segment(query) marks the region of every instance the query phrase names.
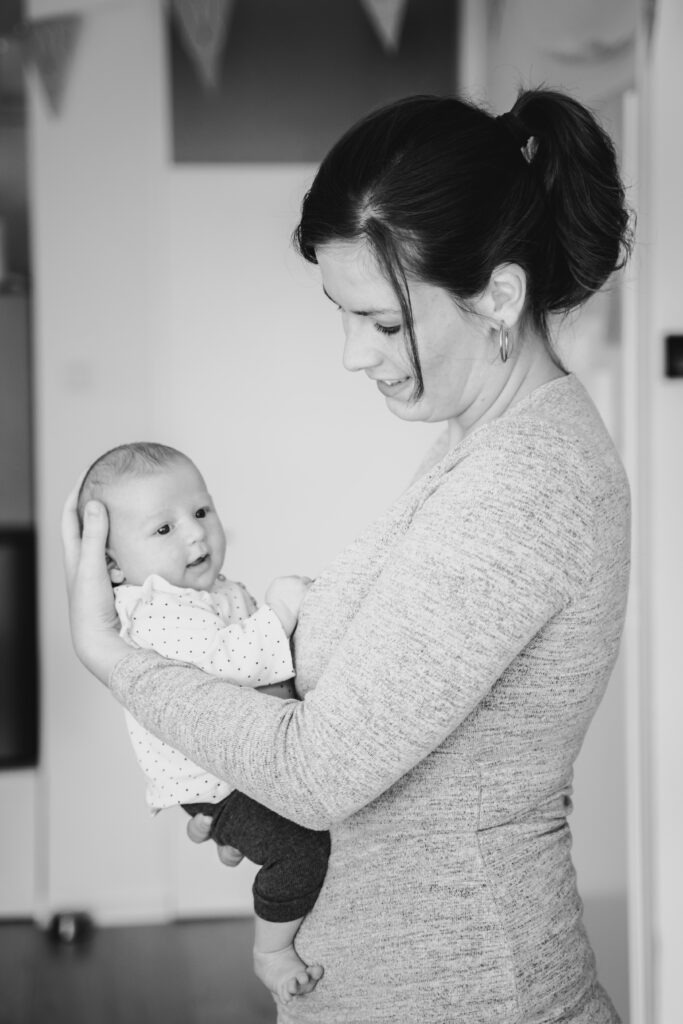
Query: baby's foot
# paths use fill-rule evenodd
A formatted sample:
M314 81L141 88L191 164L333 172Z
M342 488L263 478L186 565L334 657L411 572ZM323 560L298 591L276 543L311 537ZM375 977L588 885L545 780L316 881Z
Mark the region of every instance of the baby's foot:
M201 843L209 839L212 822L212 816L201 814L196 814L188 821L186 830L189 838L196 843Z
M305 994L313 990L323 974L323 968L318 965L307 966L295 952L292 944L282 949L271 952L254 951L254 968L257 976L271 992L285 1003L289 1002L294 996Z

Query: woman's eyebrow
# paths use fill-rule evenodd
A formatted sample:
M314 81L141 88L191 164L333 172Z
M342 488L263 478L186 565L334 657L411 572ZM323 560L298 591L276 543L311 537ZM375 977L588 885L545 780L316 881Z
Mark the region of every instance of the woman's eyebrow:
M387 308L383 309L379 309L366 311L360 310L354 310L350 311L355 315L364 316L395 315L393 316L400 315L400 310L393 308ZM333 304L339 308L341 308L340 304L330 296L323 285L322 290L325 295Z

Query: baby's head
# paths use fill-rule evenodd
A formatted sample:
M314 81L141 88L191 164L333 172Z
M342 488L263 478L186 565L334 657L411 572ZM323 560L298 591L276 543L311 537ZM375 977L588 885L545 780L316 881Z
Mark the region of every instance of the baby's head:
M106 550L108 568L112 583L142 584L149 575L156 574L178 587L202 590L211 588L221 570L225 554L226 540L224 531L202 477L193 462L179 451L157 443L131 443L112 449L96 460L86 473L78 497L78 514L82 526L85 503L96 498L106 506L109 517L109 531Z

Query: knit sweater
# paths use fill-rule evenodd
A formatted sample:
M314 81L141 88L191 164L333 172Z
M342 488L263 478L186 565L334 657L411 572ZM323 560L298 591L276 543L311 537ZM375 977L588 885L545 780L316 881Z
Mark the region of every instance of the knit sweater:
M227 687L196 670L138 651L123 659L112 674L111 689L140 722L217 775L279 812L311 828L331 830L332 851L325 886L295 941L303 960L324 965L325 975L314 991L278 1011L281 1024L414 1024L541 1024L613 1024L619 1019L595 977L595 961L584 930L569 847L572 767L614 665L624 619L629 569L629 491L623 468L602 422L580 382L572 374L541 386L501 417L474 430L432 466L314 582L302 609L294 648L300 701L268 701L252 690Z

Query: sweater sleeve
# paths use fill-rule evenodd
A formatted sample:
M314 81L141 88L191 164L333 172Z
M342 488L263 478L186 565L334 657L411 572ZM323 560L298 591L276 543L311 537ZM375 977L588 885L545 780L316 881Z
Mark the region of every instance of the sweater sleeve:
M110 682L115 695L149 728L219 776L278 812L308 827L322 829L364 807L438 746L486 696L505 669L538 631L564 606L590 570L592 552L591 507L580 472L573 472L566 455L539 459L533 437L520 450L503 442L469 454L416 511L405 533L396 539L384 566L315 687L303 701L265 701L252 691L221 686L196 671L137 652L118 664Z

